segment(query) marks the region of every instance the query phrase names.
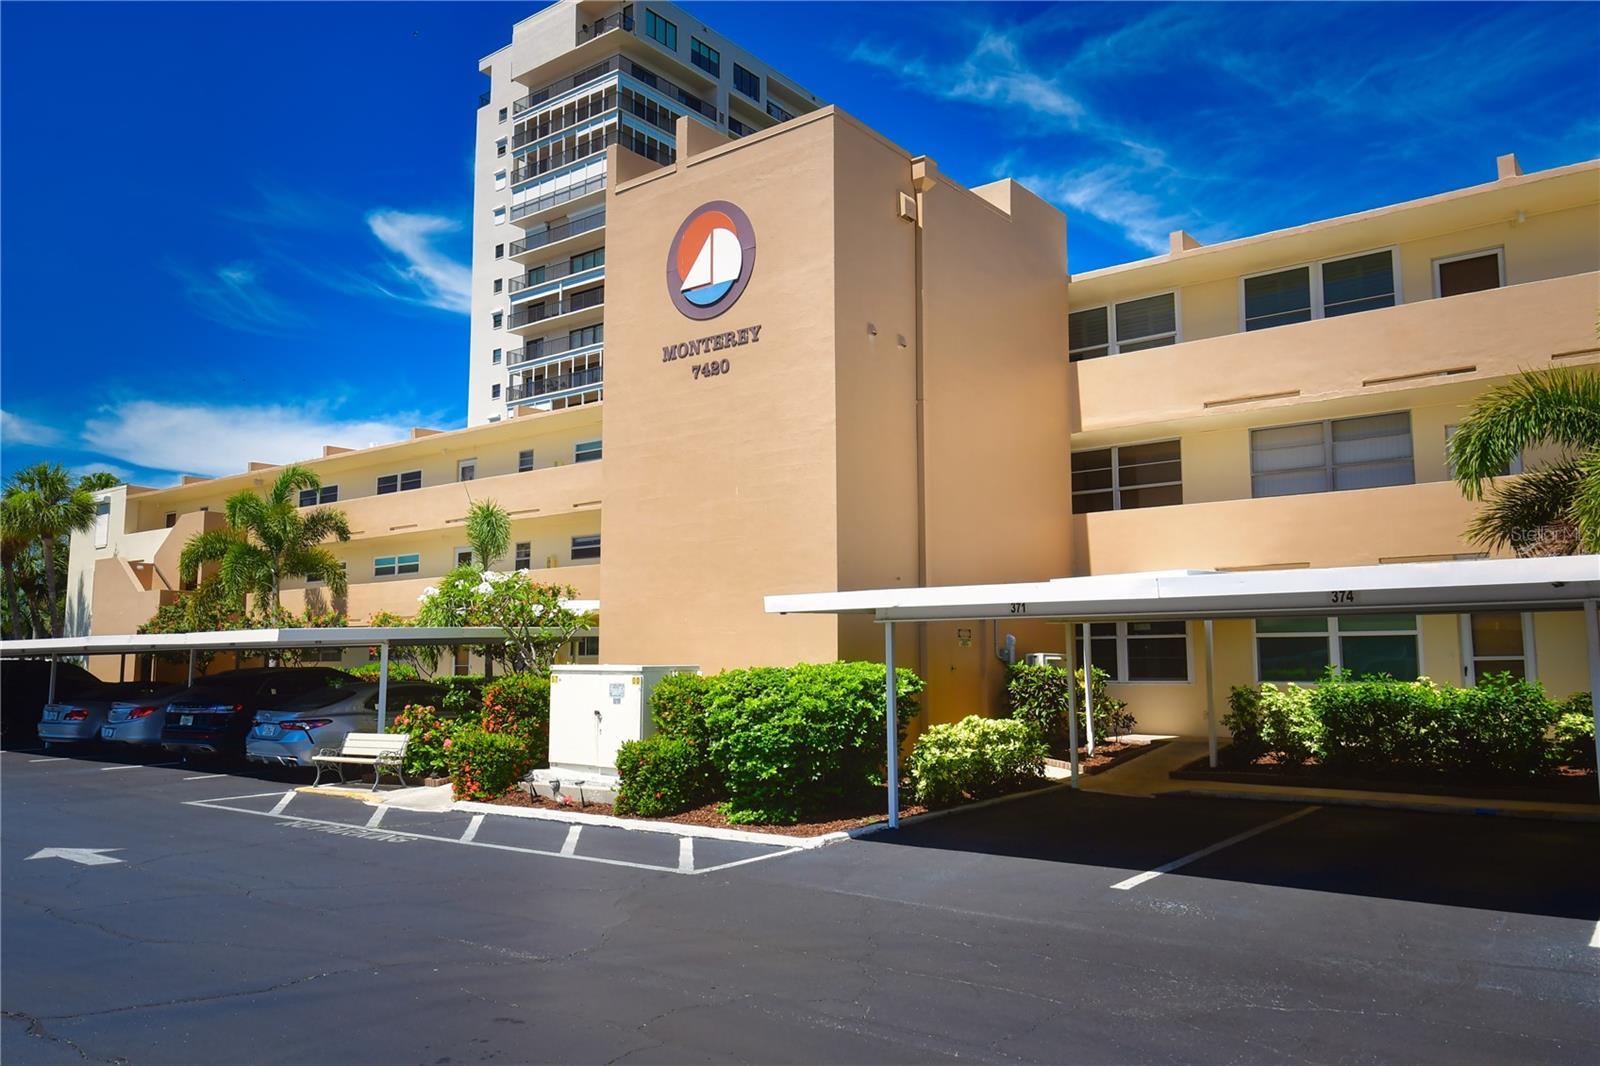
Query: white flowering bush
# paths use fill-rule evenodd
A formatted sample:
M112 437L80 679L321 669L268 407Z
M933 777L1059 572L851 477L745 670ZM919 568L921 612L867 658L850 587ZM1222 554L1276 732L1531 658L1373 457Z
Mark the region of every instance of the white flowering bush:
M414 623L418 626L486 626L502 628L506 635L504 654L511 670L547 672L558 650L577 633L592 626L593 618L566 605L577 596L571 586L539 584L531 579L526 569L505 573L464 565L446 574L439 585L423 589Z

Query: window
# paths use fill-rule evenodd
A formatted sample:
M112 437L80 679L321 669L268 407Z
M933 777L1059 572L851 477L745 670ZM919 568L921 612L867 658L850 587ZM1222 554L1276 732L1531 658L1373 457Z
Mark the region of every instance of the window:
M500 329L503 325L503 312L497 311L492 313L492 327L495 329Z
M1490 674L1508 673L1519 679L1534 679L1535 673L1532 651L1534 647L1531 615L1515 612L1484 612L1461 616L1465 684L1473 685Z
M172 528L176 525L177 517L177 512L165 512L164 524L166 528Z
M761 84L759 76L741 66L737 63L733 63L733 80L735 89L753 100L759 102L761 98Z
M600 556L600 534L575 536L571 539L571 556L574 561L585 560L598 560Z
M498 122L503 123L507 121L508 117L508 108L500 108L498 111Z
M531 542L517 542L514 547L514 568L518 570L531 569Z
M454 676L465 676L471 673L471 650L468 646L456 647L453 653L452 672Z
M503 354L503 349L499 348L494 348L492 352L492 362L497 365L502 362Z
M502 278L494 278L492 285L492 290L493 294L498 294L502 293L504 283Z
M504 206L494 207L492 213L494 225L504 225L507 219L507 212Z
M1242 291L1244 330L1249 331L1393 306L1399 301L1395 252L1388 249L1242 278Z
M497 383L491 386L491 399L497 399L501 397L501 385Z
M414 574L418 573L420 568L420 558L418 554L407 554L403 555L379 557L374 559L374 577Z
M1420 676L1420 658L1416 615L1354 615L1341 618L1291 618L1259 619L1255 621L1258 679L1263 682L1315 682L1327 666L1340 667L1357 676L1385 674L1405 681Z
M1112 307L1091 308L1069 314L1069 359L1076 361L1170 345L1178 343L1176 294L1170 292L1119 303Z
M1251 430L1252 495L1257 498L1317 492L1336 491L1415 483L1409 411L1386 414Z
M693 64L706 71L714 77L720 77L720 53L697 38L691 37L690 59Z
M501 243L495 245L494 254L494 258L498 260L503 258L505 253L505 245Z
M377 481L377 493L381 495L421 488L421 472L419 470L396 474L380 476Z
M532 449L518 451L517 472L527 472L534 469L535 453Z
M1433 260L1435 293L1439 298L1503 287L1505 283L1503 249L1496 249Z
M604 247L573 256L569 260L569 273L576 273L602 266L605 261Z
M1522 473L1524 469L1523 455L1519 453L1509 460L1504 467L1493 476L1499 477ZM1451 479L1455 477L1455 465L1450 461L1448 449L1451 441L1458 428L1458 425L1446 425L1445 430L1446 460L1446 467Z
M299 494L299 507L306 507L337 502L338 498L338 490L336 485L323 486L319 489L309 489L301 490Z
M584 462L602 459L602 443L598 441L578 442L574 448L574 462Z
M1121 446L1075 453L1071 455L1073 513L1079 513L1182 504L1180 441L1170 441Z
M463 482L475 480L476 472L476 458L458 460L458 482Z
M645 15L645 32L648 37L663 45L670 50L676 51L677 45L677 28L675 24L661 17L652 10L647 8Z
M599 658L599 637L594 635L576 637L569 642L568 650L569 658L576 660L582 658Z
M507 138L501 138L496 141L496 156L501 157L505 156L507 152Z
M1188 681L1189 661L1186 622L1178 621L1091 623L1092 666L1107 671L1112 680L1144 682L1153 681ZM1075 663L1083 663L1082 626L1073 627Z
M495 190L502 190L506 188L508 175L505 168L495 172L493 176L494 186Z
M472 564L472 549L469 547L456 547L454 551L455 566L460 567Z
M109 499L97 499L95 505L95 515L93 527L94 544L95 548L103 548L108 545L111 507Z

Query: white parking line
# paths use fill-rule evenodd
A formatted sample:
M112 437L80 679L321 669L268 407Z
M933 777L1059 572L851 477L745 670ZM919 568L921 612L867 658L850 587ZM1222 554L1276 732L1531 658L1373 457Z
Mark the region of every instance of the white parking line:
M131 764L127 765L122 765L103 767L99 768L100 772L106 772L144 768L144 764Z
M574 824L570 827L559 854L570 857L574 855L581 832L582 826Z
M1154 869L1141 873L1110 886L1117 890L1130 890L1162 875L1173 871L1250 838L1303 817L1319 809L1317 806L1308 806L1285 816L1253 828L1181 857Z
M470 843L475 840L476 835L485 818L485 814L476 814L471 819L468 825L459 839L461 843Z
M182 778L182 781L208 780L228 776L223 774L211 773L213 774L205 774Z
M1600 921L1597 921L1592 935L1589 942L1589 948L1600 949Z
M692 872L694 868L694 837L680 837L679 848L678 869L683 872Z
M283 793L281 798L277 804L273 807L270 813L276 815L281 813L290 803L296 794L293 790L291 790Z
M49 757L45 758L30 759L29 762L32 764L56 762L57 761L65 761L65 757Z
M388 808L379 804L373 811L368 820L365 824L366 828L377 828L381 822Z

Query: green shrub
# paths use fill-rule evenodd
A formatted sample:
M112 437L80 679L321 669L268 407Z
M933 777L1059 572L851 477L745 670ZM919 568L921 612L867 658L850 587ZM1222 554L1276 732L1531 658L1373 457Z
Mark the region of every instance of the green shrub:
M1068 740L1067 718L1070 694L1067 672L1053 667L1017 663L1008 668L1006 685L1011 718L1030 722L1048 742L1064 743ZM1095 740L1102 741L1131 732L1135 724L1135 717L1127 711L1127 702L1110 695L1106 687L1111 678L1105 670L1095 667L1092 687ZM1083 703L1083 671L1080 667L1072 676L1079 699L1080 743L1086 734L1085 715Z
M1508 672L1481 677L1475 688L1441 690L1444 716L1449 724L1449 739L1443 768L1522 777L1533 775L1548 764L1549 732L1557 720L1558 708L1538 683L1513 678Z
M728 671L715 677L705 720L711 735L707 752L726 792L725 816L732 822L791 823L810 813L825 811L865 798L884 783L886 702L883 665L867 661ZM909 669L896 671L900 728L917 713L916 697L924 683Z
M703 749L689 739L658 733L642 740L625 742L618 749L616 763L619 779L615 808L617 814L657 817L679 813L702 805L713 798L712 772Z
M1352 681L1349 674L1330 670L1319 686L1308 690L1314 714L1321 725L1321 755L1330 768L1349 771L1439 766L1445 759L1450 731L1447 716L1443 714L1440 690L1427 681L1402 682L1383 675L1365 676Z
M1595 728L1589 693L1585 692L1576 695L1564 703L1560 714L1555 723L1551 743L1551 759L1555 763L1577 768L1596 768ZM1581 701L1581 709L1576 709Z
M476 719L482 709L482 694L485 680L482 675L462 675L434 678L435 682L445 687L446 691L440 702L440 709L447 717Z
M402 766L407 777L424 778L447 774L446 743L462 728L476 725L471 719L459 720L445 717L433 705L407 705L388 725L387 732L410 734Z
M651 691L650 702L652 720L660 733L697 742L703 748L709 738L705 717L712 696L713 682L711 678L691 673L677 673L662 678Z
M467 727L458 731L446 741L446 757L451 777L453 794L456 799L475 800L495 799L504 794L532 768L532 761L525 742L515 735L488 732L476 727Z
M934 725L919 738L908 763L916 801L931 806L942 806L1004 794L1043 776L1047 745L1035 726L1022 719L992 719L972 714L957 723Z
M1266 750L1284 761L1298 763L1321 754L1322 746L1321 726L1312 707L1310 689L1293 685L1282 688L1272 685L1262 685L1259 696L1262 725L1262 737Z
M391 682L414 681L419 677L417 669L410 664L391 661L389 665L389 678ZM352 675L364 681L376 683L379 679L381 662L369 662L346 670Z
M483 687L481 725L483 731L515 736L524 743L534 766L548 765L549 735L550 684L548 675L528 672L503 675Z
M1231 735L1233 749L1244 759L1253 759L1267 751L1263 733L1263 720L1259 687L1246 685L1236 685L1231 688L1229 698L1229 711L1222 716L1221 722Z

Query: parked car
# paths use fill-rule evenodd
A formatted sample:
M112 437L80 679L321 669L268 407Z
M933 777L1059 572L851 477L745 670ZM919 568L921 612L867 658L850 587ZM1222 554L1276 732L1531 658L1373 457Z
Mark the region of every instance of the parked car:
M374 732L377 728L377 683L360 682L306 693L256 713L253 727L246 741L246 756L250 761L276 765L311 767L311 756L323 748L338 748L350 732ZM390 721L397 711L412 703L438 704L446 693L444 687L426 682L390 683L387 693L387 710Z
M166 705L173 699L193 690L180 684L169 691L142 697L125 695L110 704L99 733L101 742L134 745L159 745L165 720L164 713ZM199 680L197 686L229 676L220 674Z
M17 659L0 662L0 741L7 746L27 746L38 739L37 727L49 695L50 661L42 659ZM56 695L58 700L90 698L106 684L75 663L62 661L57 664Z
M82 744L98 741L113 705L162 702L183 690L183 685L161 682L138 681L105 685L87 697L65 698L58 695L56 702L44 704L37 730L40 738L47 746L68 743Z
M351 675L334 668L310 667L302 668L268 668L240 671L214 677L173 698L165 707L160 743L168 750L239 757L244 756L245 740L257 712L298 695L353 683Z

